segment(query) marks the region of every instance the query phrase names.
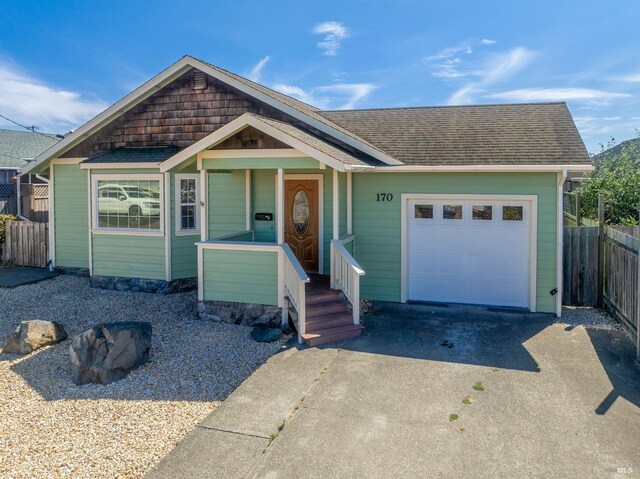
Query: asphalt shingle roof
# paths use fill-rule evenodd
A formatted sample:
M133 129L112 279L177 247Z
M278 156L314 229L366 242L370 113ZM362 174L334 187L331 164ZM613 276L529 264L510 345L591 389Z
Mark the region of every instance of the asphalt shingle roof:
M361 158L355 156L346 150L330 142L326 139L317 136L307 131L301 129L288 123L257 115L250 114L282 132L287 134L313 148L324 153L342 163L350 165L378 165L382 163L372 158L370 161L365 161Z
M329 127L346 135L359 142L383 153L377 146L360 137L353 131L351 131L334 122L322 113L318 108L271 89L234 73L198 59L214 70L229 76L239 82L256 90L290 107L295 109L313 119L320 122Z
M590 164L591 160L565 103L539 103L535 104L516 104L409 108L366 110L320 111L321 115L362 137L392 157L408 165L527 165L550 164Z
M33 159L52 146L61 140L54 135L25 131L0 129L0 167L5 168L14 168L18 169L22 168L29 162L23 159Z
M174 146L159 146L157 147L128 147L115 149L98 155L83 161L83 163L160 163L175 155L180 149Z

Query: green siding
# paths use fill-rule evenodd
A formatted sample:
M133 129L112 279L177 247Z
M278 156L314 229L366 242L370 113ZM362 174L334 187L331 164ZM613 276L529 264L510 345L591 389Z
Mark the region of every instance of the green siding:
M88 235L89 231L88 216L88 190L87 171L81 169L79 165L54 165L54 193L55 255L55 265L64 267L89 268L89 252Z
M163 280L166 278L165 257L165 236L150 236L119 234L98 233L92 235L92 247L93 275L102 276L117 276L121 277ZM156 167L147 169L108 169L92 170L92 175L112 175L116 178L121 175L139 175L156 174L160 171ZM170 218L165 218L165 230L172 227L172 222ZM161 179L161 183L164 188L164 179ZM164 191L165 196L171 192Z
M307 157L302 157L298 158L229 158L203 159L201 168L210 170L221 169L250 169L254 170L263 169L274 169L303 168L318 169L320 164L317 160Z
M555 298L548 293L556 286L556 204L557 198L556 175L552 173L498 173L494 174L484 173L433 174L425 173L358 173L353 175L354 232L357 236L356 259L367 273L361 280L362 298L400 302L401 234L401 193L443 194L481 194L538 195L537 268L537 310L543 312L555 312ZM394 194L391 202L376 202L376 194L382 192Z
M275 204L276 200L275 185L276 170L253 170L252 175L252 227L255 232L255 240L259 242L276 242L276 224L275 220L276 208ZM255 213L272 213L274 220L270 221L255 221Z
M244 169L227 173L208 173L208 208L209 238L214 238L246 230L246 210L245 206L246 196L246 179Z
M205 300L251 303L274 305L278 304L277 278L278 258L278 252L239 251L219 250L204 249L203 254L203 274L204 296Z
M133 278L156 279L160 280L165 279L165 238L160 237L99 234L93 234L93 274L103 276L116 276Z
M200 233L185 235L176 235L176 204L175 195L176 187L175 174L172 172L170 184L170 218L165 222L171 233L171 279L179 279L197 277L197 249L195 243L200 241ZM195 166L191 165L190 167L179 172L181 173L197 173Z

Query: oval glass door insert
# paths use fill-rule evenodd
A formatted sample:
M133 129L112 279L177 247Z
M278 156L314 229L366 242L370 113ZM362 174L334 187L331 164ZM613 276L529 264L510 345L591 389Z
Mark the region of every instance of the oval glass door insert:
M309 202L307 194L303 191L299 191L294 197L293 206L293 225L297 233L301 235L307 231L309 223Z

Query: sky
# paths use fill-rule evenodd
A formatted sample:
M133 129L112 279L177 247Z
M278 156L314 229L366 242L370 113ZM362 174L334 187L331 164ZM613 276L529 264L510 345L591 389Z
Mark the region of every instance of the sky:
M181 1L89 0L77 1L1 0L0 5L0 115L43 132L64 133L79 126L182 57L190 54L324 109L374 108L449 105L566 101L589 151L596 154L613 137L617 143L635 137L640 125L640 2L636 0L512 1L415 1L409 0L329 1ZM20 128L1 117L0 128Z

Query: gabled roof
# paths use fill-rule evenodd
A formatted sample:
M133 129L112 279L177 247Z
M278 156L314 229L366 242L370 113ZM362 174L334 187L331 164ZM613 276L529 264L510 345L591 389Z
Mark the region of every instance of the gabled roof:
M14 168L18 169L22 168L31 160L35 158L53 145L61 140L54 135L35 132L0 129L0 168Z
M199 152L213 147L245 128L251 126L303 153L312 157L340 171L361 168L371 168L371 165L336 145L332 144L321 138L290 124L251 113L246 113L199 141L179 152L161 165L161 172L168 171L185 161L196 156Z
M359 110L325 111L319 113L358 135L407 165L445 166L450 165L581 165L590 164L591 160L565 103L538 103L534 104L516 104Z
M174 146L159 146L157 147L129 147L119 148L97 155L82 162L83 164L126 163L160 163L175 155L180 150Z
M141 102L174 80L193 68L201 71L279 110L372 156L387 164L402 164L371 144L319 114L316 108L270 89L237 75L192 57L185 56L122 99L70 134L53 148L38 157L25 171L33 169L44 162L61 155Z

